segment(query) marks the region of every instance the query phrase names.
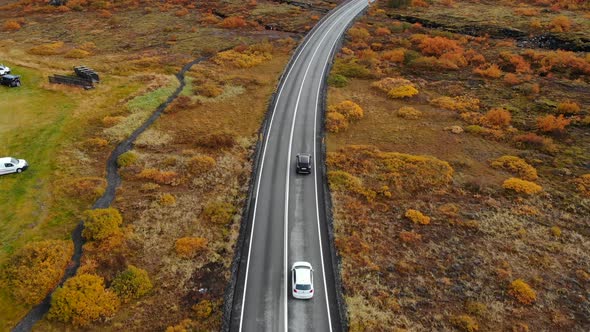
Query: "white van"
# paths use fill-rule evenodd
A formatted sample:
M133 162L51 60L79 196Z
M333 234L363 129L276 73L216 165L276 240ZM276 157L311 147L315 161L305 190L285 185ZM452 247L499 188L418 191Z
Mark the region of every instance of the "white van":
M10 157L3 157L5 158L0 158L0 175L14 173L20 173L28 168L28 163L23 159L17 159Z

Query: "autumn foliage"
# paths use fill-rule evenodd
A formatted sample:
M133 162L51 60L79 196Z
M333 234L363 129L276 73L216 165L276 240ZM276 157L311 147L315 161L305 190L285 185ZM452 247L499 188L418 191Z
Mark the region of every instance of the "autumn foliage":
M48 314L48 318L64 322L70 322L75 326L85 326L96 320L113 316L120 305L120 301L115 293L109 290L105 289L103 278L95 275L87 274L82 274L73 277L67 280L62 287L58 288L54 293L51 300L51 307Z
M235 212L235 208L231 204L222 202L214 202L206 205L202 213L204 218L210 222L216 224L222 225L226 225L230 223L233 216Z
M97 240L99 241L120 233L120 226L124 220L119 212L119 211L113 208L108 208L106 209L102 209L86 210L83 214L84 229L82 235L88 240Z
M141 171L137 176L138 178L152 181L159 184L164 184L169 185L174 184L177 179L178 175L175 171L162 171L157 169L151 168L146 168Z
M430 217L426 216L419 211L417 210L412 209L408 209L404 215L405 217L414 223L418 224L427 225L430 223Z
M110 287L118 296L123 302L128 302L129 300L138 298L144 295L152 289L152 283L148 275L147 271L136 267L130 264L127 269L116 275L112 282Z
M571 119L567 119L561 114L558 116L548 115L537 118L537 126L541 132L558 133L563 133L566 127L571 123Z
M544 189L541 186L533 182L528 181L516 178L511 178L504 181L502 187L508 190L511 190L517 193L520 193L528 195L532 195L540 192Z
M177 240L175 244L175 250L178 255L184 258L192 258L197 254L207 249L208 241L206 238L200 237L184 237Z
M512 296L519 302L523 304L531 304L535 301L537 297L536 293L526 282L521 279L517 279L512 281L509 287L508 293Z
M371 86L386 93L388 97L393 99L411 97L419 93L418 91L413 83L407 79L387 77L371 84Z
M529 181L535 181L538 177L536 169L521 158L514 156L503 156L491 162L491 166L495 168L499 168L515 174L522 179Z
M18 301L33 305L38 303L57 285L64 274L65 269L73 253L73 244L71 241L53 240L44 240L46 241L31 242L26 245L15 253L5 271L10 285L13 297Z

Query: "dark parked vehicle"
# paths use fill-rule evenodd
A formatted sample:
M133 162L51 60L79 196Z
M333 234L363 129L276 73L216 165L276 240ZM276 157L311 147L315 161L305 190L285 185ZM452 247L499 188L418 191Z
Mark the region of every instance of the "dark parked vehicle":
M10 87L18 87L21 85L20 76L16 75L4 75L0 77L0 84L3 85Z
M296 157L296 171L297 173L310 174L312 169L312 159L311 155L307 154L298 154Z

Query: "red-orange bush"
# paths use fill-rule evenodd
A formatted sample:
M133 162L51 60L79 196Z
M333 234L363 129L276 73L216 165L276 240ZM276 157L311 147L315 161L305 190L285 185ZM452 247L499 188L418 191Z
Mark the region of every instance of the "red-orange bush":
M563 133L566 127L571 123L571 119L567 119L561 114L557 117L552 115L548 115L541 117L537 118L537 125L540 131L544 132L557 133Z
M495 127L505 127L510 125L512 118L510 112L505 109L501 108L494 108L486 113L483 117L482 121L484 125Z
M247 23L245 19L241 17L234 16L232 17L228 17L224 19L223 20L219 25L224 28L239 28L247 26Z
M490 64L492 65L479 67L473 70L474 73L484 77L493 78L498 78L502 76L502 71L497 64Z
M432 55L439 56L445 53L454 53L463 51L462 47L459 45L457 41L443 37L438 36L434 37L423 37L418 46L423 54L428 55Z
M6 31L16 31L21 29L21 24L15 20L8 20L6 21L5 21L2 27L3 30Z
M550 28L555 32L566 32L570 30L572 25L572 21L566 16L562 15L556 17L552 20L550 24Z
M152 168L143 169L138 175L138 178L146 180L150 180L156 183L161 184L165 184L169 185L173 184L178 177L177 173L173 171L163 171L156 169Z

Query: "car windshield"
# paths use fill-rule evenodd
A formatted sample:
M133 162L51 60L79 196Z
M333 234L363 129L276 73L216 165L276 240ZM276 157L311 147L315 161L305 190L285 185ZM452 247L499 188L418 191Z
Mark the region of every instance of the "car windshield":
M17 159L11 158L11 160L10 160L12 164L17 165L19 162Z
M307 284L299 284L294 287L298 290L311 290L311 285Z
M309 157L307 156L300 156L299 158L300 164L305 165L307 165L309 162Z

